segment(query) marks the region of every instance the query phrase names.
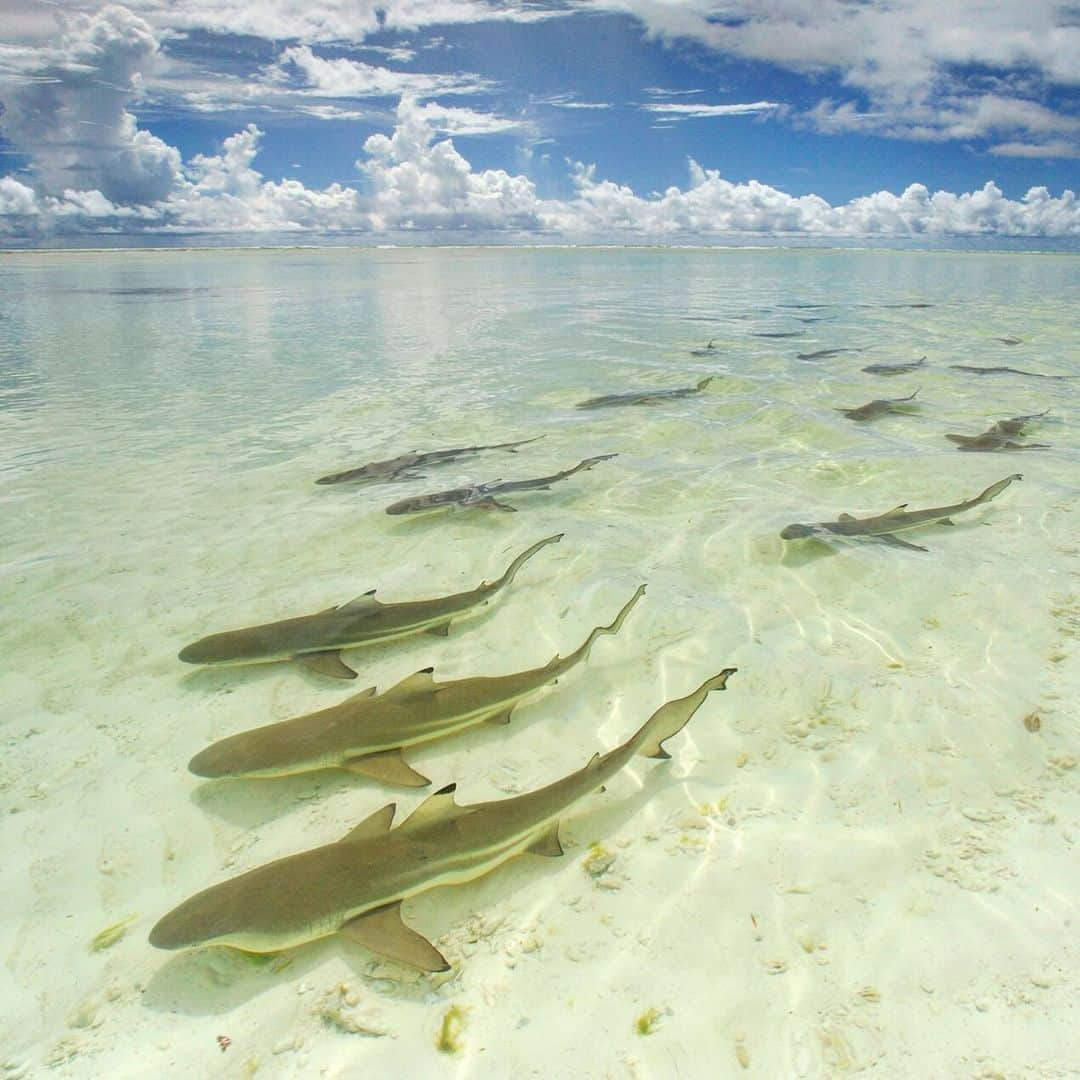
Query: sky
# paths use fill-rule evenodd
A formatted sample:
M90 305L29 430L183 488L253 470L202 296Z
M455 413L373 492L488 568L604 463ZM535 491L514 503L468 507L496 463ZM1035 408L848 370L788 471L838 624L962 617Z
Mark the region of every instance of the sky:
M141 0L103 5L75 0L0 0L0 238L280 232L301 237L504 234L522 238L721 238L725 236L1080 238L1080 5L1073 0L261 0Z

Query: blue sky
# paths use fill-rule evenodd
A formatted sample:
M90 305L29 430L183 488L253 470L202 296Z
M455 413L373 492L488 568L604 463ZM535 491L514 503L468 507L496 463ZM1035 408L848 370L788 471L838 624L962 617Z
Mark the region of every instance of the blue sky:
M494 230L574 236L623 233L656 237L737 233L827 236L985 235L1080 236L1080 107L1080 15L1064 0L585 0L558 4L473 0L257 0L234 6L214 0L152 0L110 5L0 0L0 231L12 236L78 232L253 231L393 233L402 229Z

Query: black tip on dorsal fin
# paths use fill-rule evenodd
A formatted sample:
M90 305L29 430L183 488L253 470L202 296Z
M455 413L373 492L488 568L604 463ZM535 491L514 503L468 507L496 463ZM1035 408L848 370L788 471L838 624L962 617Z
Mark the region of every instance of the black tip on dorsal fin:
M429 674L433 674L434 670L434 666L430 666L423 669L419 669L419 673Z
M438 796L455 793L457 787L456 782L451 782L433 794Z

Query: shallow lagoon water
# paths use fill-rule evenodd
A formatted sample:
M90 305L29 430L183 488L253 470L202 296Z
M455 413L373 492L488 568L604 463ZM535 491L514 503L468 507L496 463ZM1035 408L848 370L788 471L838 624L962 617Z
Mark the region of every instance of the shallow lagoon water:
M1080 263L1074 256L782 250L331 250L7 254L0 265L0 634L4 753L2 769L4 1076L222 1075L601 1076L1061 1075L1080 1058L1077 959L1080 582L1076 381L956 372L954 362L1080 375L1075 305ZM671 744L671 763L639 760L564 822L565 859L520 858L473 884L429 892L405 904L408 921L447 953L453 972L423 977L333 937L258 964L222 949L169 955L146 944L149 926L192 892L268 860L331 841L388 800L404 815L425 796L334 772L267 782L199 783L186 761L215 738L319 708L432 664L441 679L524 670L576 647L593 626L608 621L641 581L649 590L620 633L503 727L486 727L412 753L416 766L468 803L524 792L568 773L627 736L659 705L729 664L740 670ZM339 684L288 665L208 670L180 665L177 650L205 633L323 609L376 587L386 602L470 589L536 538L567 534L531 561L499 601L449 633L346 654L361 679ZM952 503L1015 471L1025 476L991 504L911 536L926 554L864 541L780 541L785 524ZM612 451L620 455L551 488L509 497L519 511L394 518L382 512L394 499L478 481L536 477ZM515 455L493 452L425 471L428 479L377 487L316 487L316 476L412 450L539 436ZM961 454L943 435L1050 408L1028 436L1050 450ZM690 386L715 373L705 393L652 406L581 411L577 401L620 390ZM917 410L857 425L834 410L918 390ZM436 1049L445 1016L456 1006L463 1017L457 1053ZM883 379L859 369L927 356L926 368ZM811 362L796 355L828 348L860 349Z

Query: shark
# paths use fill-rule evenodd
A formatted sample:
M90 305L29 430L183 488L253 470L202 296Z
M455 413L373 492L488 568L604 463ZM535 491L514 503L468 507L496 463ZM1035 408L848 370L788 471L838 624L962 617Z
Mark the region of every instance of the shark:
M642 584L609 624L596 627L578 648L564 657L558 654L544 666L503 676L469 678L437 683L430 667L412 674L379 696L373 687L327 709L258 728L220 740L197 754L188 765L191 773L208 779L281 777L325 768L341 768L386 782L412 787L425 786L431 781L405 762L403 750L455 734L480 723L507 724L515 707L586 660L596 640L602 635L615 634L646 589Z
M1023 479L1017 472L999 480L971 499L946 506L908 512L906 502L879 516L858 519L848 514L841 514L837 521L804 524L797 523L786 526L779 535L786 540L800 539L823 533L852 537L863 536L873 537L893 546L923 551L929 549L899 538L896 533L932 523L953 525L952 516L988 502L1004 491L1013 481Z
M665 390L641 390L610 394L591 398L578 403L576 407L580 409L589 409L605 407L641 405L682 398L700 393L714 380L716 376L707 376L692 387L684 387Z
M424 475L414 470L425 466L450 463L465 455L478 453L489 450L505 450L510 453L516 453L518 447L532 443L545 436L541 435L530 439L498 444L478 445L423 452L415 450L391 459L373 462L351 469L322 476L314 482L320 485L328 485L344 483L374 483L406 480L425 479Z
M903 411L903 403L910 401L919 393L918 389L909 396L895 399L875 399L861 406L853 408L843 408L835 409L850 419L857 421L866 421L887 413Z
M505 573L466 592L424 600L384 604L375 599L375 589L347 603L317 613L210 635L182 649L178 656L181 662L206 665L232 665L294 660L321 674L344 679L356 678L356 672L341 661L340 650L394 640L422 632L445 636L452 621L473 613L513 580L520 568L541 549L562 539L562 533L541 539L512 560Z
M951 364L950 368L981 375L990 374L1002 374L1007 373L1047 379L1069 379L1080 378L1080 375L1056 374L1049 374L1032 372L1005 366L982 366L958 364Z
M627 741L590 759L582 768L539 789L510 798L466 805L456 803L454 783L441 788L395 827L396 804L389 803L368 816L337 841L274 861L202 890L161 918L150 931L149 944L166 951L221 944L254 953L277 952L338 933L383 956L424 971L447 971L449 962L429 940L404 922L401 908L405 900L434 888L473 881L525 851L552 858L564 854L559 835L560 822L574 806L602 787L636 755L662 759L670 757L663 744L683 729L711 692L723 690L736 668L724 668L686 696L664 703Z
M1024 426L1031 421L1047 415L1050 409L1038 414L1031 414L998 421L985 432L976 436L970 436L955 434L946 434L946 438L957 444L960 451L1028 450L1049 448L1049 444L1020 443L1013 441L1011 437L1022 435Z
M796 353L797 359L807 361L827 358L849 352L860 352L865 350L859 348L828 348L812 352L802 353Z
M763 338L777 339L786 338L790 338L804 335L808 332L804 329L802 330L788 331L754 332L752 336Z
M398 500L386 508L387 514L396 516L450 508L455 506L470 509L491 509L515 513L515 507L495 497L513 491L549 490L551 484L561 481L581 471L589 470L599 463L619 455L612 453L587 458L571 468L538 478L516 481L499 480Z
M715 355L715 339L710 339L704 348L696 349L690 351L690 355L696 357L707 357Z
M891 376L911 372L925 365L927 357L925 355L918 360L893 364L872 364L862 368L863 372L884 376Z

